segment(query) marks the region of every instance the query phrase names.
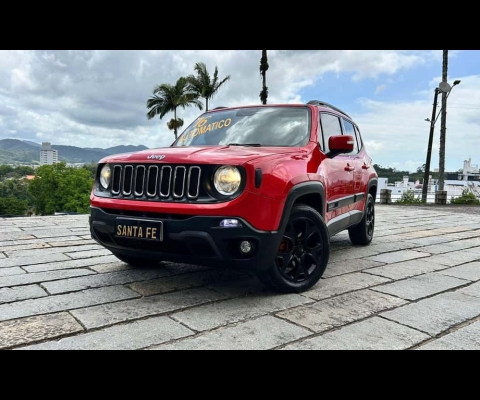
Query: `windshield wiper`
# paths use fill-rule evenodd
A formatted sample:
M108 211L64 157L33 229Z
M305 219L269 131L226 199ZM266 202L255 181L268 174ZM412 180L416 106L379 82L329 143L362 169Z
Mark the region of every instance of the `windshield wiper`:
M238 143L230 143L226 146L238 146L255 147L261 147L261 144L257 143L244 143L246 144Z

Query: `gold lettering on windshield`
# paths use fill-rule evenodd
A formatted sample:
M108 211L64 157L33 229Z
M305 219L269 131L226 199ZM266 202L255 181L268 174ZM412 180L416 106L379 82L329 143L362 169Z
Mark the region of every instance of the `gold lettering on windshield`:
M215 130L224 128L230 126L232 122L231 118L223 119L219 121L214 122L207 125L208 120L211 116L208 117L202 117L197 120L194 125L192 130L183 134L180 139L180 142L184 143L188 140L192 141L191 140L196 137Z

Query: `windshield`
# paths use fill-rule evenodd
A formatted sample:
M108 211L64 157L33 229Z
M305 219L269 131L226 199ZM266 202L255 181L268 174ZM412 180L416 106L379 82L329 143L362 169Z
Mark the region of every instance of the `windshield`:
M173 145L174 147L181 146L224 145L234 144L239 145L284 146L304 146L309 140L310 110L306 107L252 107L246 108L225 110L204 114L197 118L182 134Z

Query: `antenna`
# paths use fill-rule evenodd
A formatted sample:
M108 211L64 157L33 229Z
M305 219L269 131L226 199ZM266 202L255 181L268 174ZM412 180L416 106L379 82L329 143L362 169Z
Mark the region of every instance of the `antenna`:
M349 118L350 119L352 119L349 115L340 109L326 102L317 100L312 100L307 103L308 104L313 105L324 106L332 109L343 114Z

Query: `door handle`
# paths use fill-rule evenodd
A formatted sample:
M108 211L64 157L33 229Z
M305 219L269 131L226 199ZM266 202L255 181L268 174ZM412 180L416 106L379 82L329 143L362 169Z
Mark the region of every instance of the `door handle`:
M347 165L344 169L346 170L344 171L350 172L354 170L354 167L353 167L348 164Z
M365 169L366 170L370 168L370 166L366 164L365 163L362 167L362 169Z

